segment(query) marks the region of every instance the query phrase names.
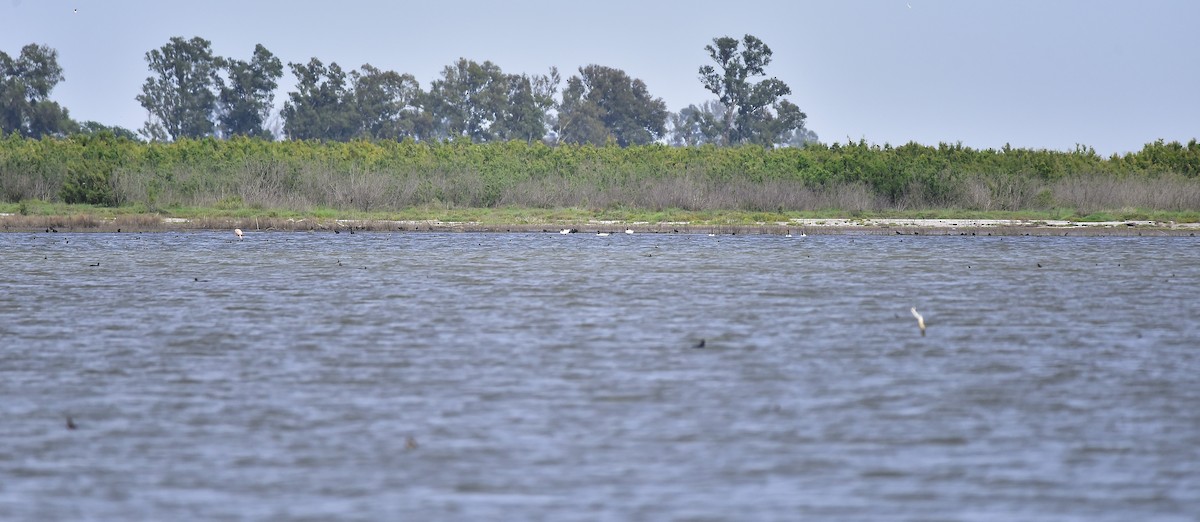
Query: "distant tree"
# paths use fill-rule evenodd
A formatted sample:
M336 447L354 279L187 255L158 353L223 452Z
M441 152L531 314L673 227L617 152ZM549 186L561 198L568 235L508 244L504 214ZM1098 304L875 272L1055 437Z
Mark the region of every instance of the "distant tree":
M674 113L669 117L671 144L677 146L692 146L704 144L721 144L723 139L723 125L726 108L714 99L703 103L699 106L691 105L683 109L678 113Z
M509 74L504 78L508 97L508 101L500 114L500 118L492 126L492 138L510 140L515 139L524 142L532 142L546 137L547 119L548 113L554 106L554 92L558 91L559 76L557 68L551 67L550 73L545 76L529 76L529 74Z
M77 132L79 134L89 135L110 134L114 137L127 139L133 141L141 141L139 136L133 131L120 126L111 126L105 125L99 122L89 120L80 123Z
M356 111L352 89L348 86L345 72L333 61L327 68L318 58L312 58L307 64L289 63L289 67L298 80L296 90L288 93L289 100L285 103L281 114L285 121L283 130L290 139L321 139L339 141L346 141L359 134L360 120Z
M500 67L489 61L479 63L462 58L454 64L444 68L441 79L432 82L430 92L430 103L439 134L446 137L465 136L476 142L492 141L496 130L491 127L504 116L508 99L508 82Z
M495 140L519 140L529 142L542 139L547 133L548 111L555 106L554 98L560 79L556 68L551 68L549 75L507 75L505 79L507 90L507 103L491 130Z
M30 44L23 47L19 56L15 59L0 50L0 130L4 134L15 132L27 137L39 137L47 135L61 136L72 132L77 126L70 118L67 110L47 98L58 83L64 79L62 68L57 63L57 51L45 45Z
M380 70L366 63L360 70L351 72L354 105L359 135L368 138L398 140L405 137L422 138L428 133L431 123L422 106L426 97L413 75Z
M632 79L623 70L597 65L591 65L579 68L579 75L570 77L563 92L563 99L559 109L557 131L562 142L602 144L611 139L621 146L651 143L663 136L668 112L663 101L650 95L644 83L639 79Z
M162 48L148 51L144 57L153 75L146 79L142 91L136 98L148 112L148 118L141 133L153 140L174 140L185 137L193 138L213 135L215 128L213 118L217 108L217 100L223 84L219 76L222 60L212 54L210 41L197 37L185 41L182 37L173 37Z
M705 88L716 95L725 109L721 135L723 144L757 143L765 145L775 144L795 130L803 127L806 116L798 107L780 98L791 93L791 88L776 78L769 78L756 83L751 82L751 78L765 76L765 67L771 63L772 50L758 38L748 34L740 41L731 37L714 38L713 44L705 47L716 66L706 65L699 68L700 79Z
M269 138L272 134L264 127L274 107L274 92L283 73L282 62L262 45L257 44L250 62L232 59L220 59L220 64L226 72L228 82L221 85L218 103L218 121L220 133L224 136L253 136Z

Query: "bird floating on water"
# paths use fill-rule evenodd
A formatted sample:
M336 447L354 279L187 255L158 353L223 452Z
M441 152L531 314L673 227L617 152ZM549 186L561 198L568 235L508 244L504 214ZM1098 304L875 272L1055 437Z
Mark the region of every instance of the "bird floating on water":
M698 343L692 346L692 348L696 349L700 349L705 348L706 344L706 340L705 339L701 339Z
M419 449L419 445L415 438L409 435L406 439L406 443L405 445L406 449L411 450Z
M66 416L66 425L67 429L72 430L73 430L77 429L77 425L73 422L73 420L70 416Z
M926 335L925 334L926 326L922 316L913 306L910 310L912 314L916 319L922 336Z
M240 239L243 239L244 233L243 235L243 231L239 228L235 228L234 232L236 236Z
M598 231L596 235L600 237L605 237L610 235L610 233L608 232L600 232Z
M626 234L634 234L634 230L630 229L627 229L623 232Z

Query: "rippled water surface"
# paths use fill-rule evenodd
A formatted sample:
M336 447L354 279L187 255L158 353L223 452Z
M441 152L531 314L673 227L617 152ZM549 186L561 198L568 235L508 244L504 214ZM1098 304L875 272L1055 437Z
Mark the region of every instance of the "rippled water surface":
M1 234L0 244L0 520L360 519L365 520L1197 520L1200 496L1200 245L1194 238L1131 238L631 235L249 233L244 241L226 233ZM922 337L908 309L914 305L926 317L928 333Z

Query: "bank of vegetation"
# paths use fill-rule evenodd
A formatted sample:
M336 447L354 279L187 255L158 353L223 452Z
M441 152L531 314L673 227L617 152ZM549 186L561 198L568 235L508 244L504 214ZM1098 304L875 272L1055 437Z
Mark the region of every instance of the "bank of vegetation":
M206 211L233 215L409 213L414 209L579 209L586 212L641 211L809 213L823 215L985 215L996 212L1038 212L1069 220L1101 215L1125 219L1165 216L1181 221L1200 221L1200 143L1148 143L1141 151L1104 158L1084 146L1072 151L1015 149L981 150L954 144L885 146L856 142L773 148L749 145L736 147L601 146L513 142L473 143L464 140L418 143L413 141L275 142L254 138L206 139L143 143L103 133L62 138L34 139L10 136L0 140L0 199L8 209L30 209L29 202L80 204L152 213L182 214Z

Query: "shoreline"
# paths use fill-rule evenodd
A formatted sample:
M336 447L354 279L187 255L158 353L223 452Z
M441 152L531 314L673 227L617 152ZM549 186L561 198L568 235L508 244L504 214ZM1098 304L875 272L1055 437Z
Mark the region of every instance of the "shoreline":
M699 224L692 222L660 222L600 220L491 224L467 221L291 218L246 218L224 217L179 218L145 214L104 217L85 215L57 215L35 216L0 213L0 232L87 232L94 233L212 231L240 229L259 232L433 232L556 233L564 229L573 229L582 234L602 232L620 233L629 230L639 233L750 235L898 235L1097 236L1195 236L1200 230L1200 223L1182 223L1139 220L1089 222L1062 220L874 218L795 218L787 221L729 224Z

